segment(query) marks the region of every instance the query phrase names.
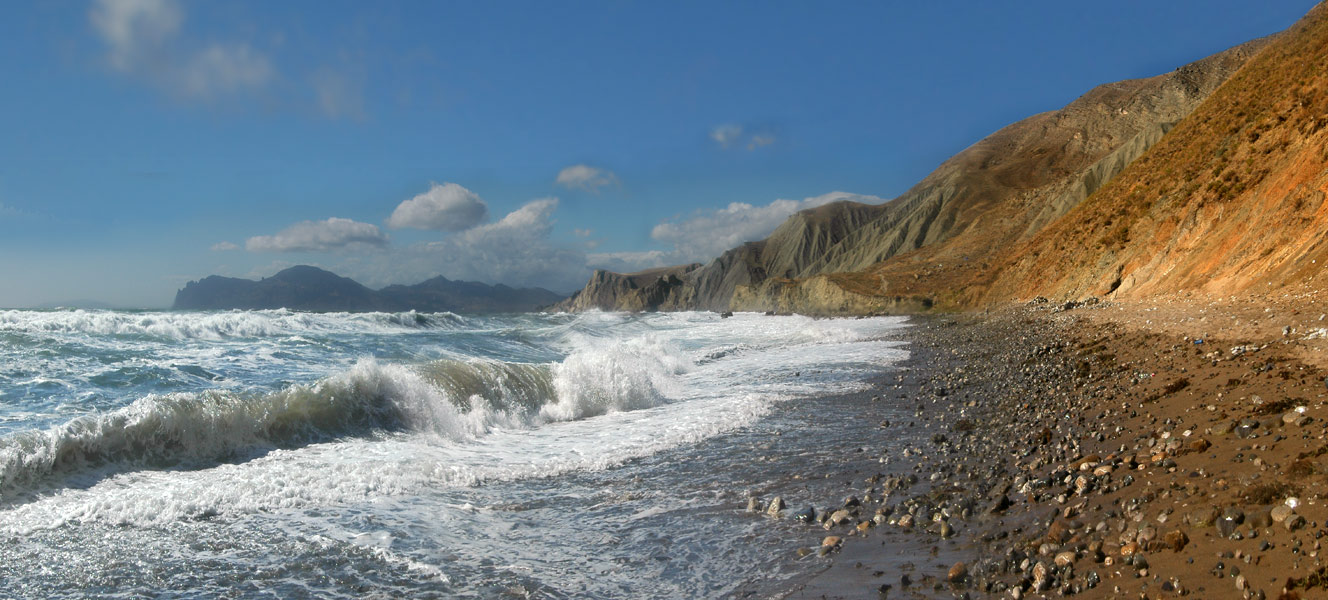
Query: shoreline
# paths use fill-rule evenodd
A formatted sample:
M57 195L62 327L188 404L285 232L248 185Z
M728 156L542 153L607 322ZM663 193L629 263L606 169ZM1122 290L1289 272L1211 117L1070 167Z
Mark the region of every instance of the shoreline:
M918 405L913 419L925 434L921 449L895 443L890 427L863 444L904 464L919 480L910 486L889 478L860 482L856 506L842 498L824 499L842 523L824 527L822 510L807 528L807 547L824 546L825 569L791 585L779 598L1148 597L1314 598L1328 596L1328 572L1319 547L1328 513L1325 504L1328 445L1325 439L1328 394L1322 369L1303 360L1317 355L1318 337L1291 333L1310 331L1319 307L1245 307L1263 317L1265 328L1232 330L1214 325L1231 307L1194 307L1175 301L1146 306L1104 303L1069 307L1040 304L1009 306L986 315L962 314L919 318L908 335L912 385L878 383L874 394ZM1278 313L1299 315L1307 323L1272 327ZM1179 330L1201 322L1209 328L1186 337Z

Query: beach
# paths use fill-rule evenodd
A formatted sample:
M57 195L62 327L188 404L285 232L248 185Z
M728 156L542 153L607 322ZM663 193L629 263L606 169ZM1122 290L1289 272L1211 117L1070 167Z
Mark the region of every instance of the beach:
M1320 311L1314 293L1277 299L1251 298L1198 302L1191 298L1165 298L1146 304L1032 302L989 312L920 318L910 336L912 354L901 381L879 383L877 392L914 406L909 422L881 424L878 440L863 440L874 451L903 462L917 479L859 477L845 489L854 499L827 498L826 508L843 523L826 526L824 513L808 529L806 541L827 563L823 570L791 587L784 598L1028 597L1147 598L1186 596L1205 598L1308 598L1325 596L1320 540L1324 521L1325 383L1322 368ZM896 444L898 428L922 429L918 444Z

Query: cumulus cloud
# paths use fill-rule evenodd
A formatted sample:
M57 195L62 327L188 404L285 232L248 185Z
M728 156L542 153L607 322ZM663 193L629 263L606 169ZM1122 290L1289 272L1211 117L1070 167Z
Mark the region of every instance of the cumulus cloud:
M254 236L246 241L245 248L252 252L325 252L354 246L385 247L389 239L377 226L342 218L330 218L323 221L304 221L293 225L271 236Z
M229 251L238 250L240 246L228 241L222 241L211 246L211 250L215 252L224 251Z
M559 243L550 239L554 224L553 215L558 205L557 198L544 198L531 201L496 222L479 225L439 241L417 244L393 250L346 267L346 271L358 280L374 287L394 283L413 283L441 274L449 278L522 286L538 286L561 291L568 291L582 287L589 274L585 254L574 246Z
M433 183L428 191L400 203L386 222L389 227L398 229L403 228L425 229L443 231L460 231L472 228L487 218L488 212L487 204L476 194L464 187L454 183L437 184Z
M664 263L704 262L716 257L724 251L750 241L760 240L768 236L793 213L837 201L846 200L877 205L885 200L879 197L838 192L807 198L800 201L779 198L764 206L736 202L717 210L699 211L680 221L666 221L655 226L651 232L651 239L671 245L672 249L663 259ZM642 255L643 260L656 258Z
M555 183L569 189L580 189L593 192L597 192L599 188L618 182L616 175L610 171L582 164L578 164L562 169L557 176Z
M266 55L244 43L234 42L227 43L215 42L199 48L189 47L180 31L185 18L184 9L174 0L95 0L89 14L90 22L107 47L107 63L116 71L148 80L178 96L205 99L212 99L226 94L262 88L275 77L275 71Z

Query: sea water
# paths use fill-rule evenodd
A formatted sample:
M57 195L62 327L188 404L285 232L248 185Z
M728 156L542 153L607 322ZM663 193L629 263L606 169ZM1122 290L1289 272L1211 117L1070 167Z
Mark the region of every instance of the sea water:
M0 310L0 597L510 597L515 598L722 597L766 594L817 565L799 562L789 548L807 534L793 525L743 513L747 493L775 492L816 468L833 469L837 459L859 408L816 399L865 389L866 381L906 359L901 318L818 320L798 316L592 313L491 316L405 313L321 314L280 311L185 312ZM816 485L804 483L784 493L815 501Z

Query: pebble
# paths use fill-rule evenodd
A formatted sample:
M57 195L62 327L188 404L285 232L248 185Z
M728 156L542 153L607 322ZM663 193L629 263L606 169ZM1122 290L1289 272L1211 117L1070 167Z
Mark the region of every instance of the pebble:
M782 497L776 496L770 503L766 511L768 515L774 516L778 516L780 512L786 508L786 505Z
M962 583L966 578L968 574L968 567L964 562L960 561L955 563L949 570L947 574L947 580L951 583Z

